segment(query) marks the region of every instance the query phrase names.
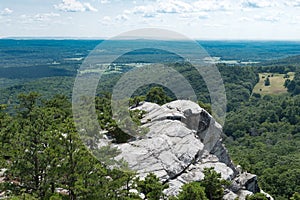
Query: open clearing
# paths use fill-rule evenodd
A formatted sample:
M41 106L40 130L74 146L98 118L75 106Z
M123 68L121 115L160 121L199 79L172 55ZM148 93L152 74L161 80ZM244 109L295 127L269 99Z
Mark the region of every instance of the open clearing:
M253 90L253 93L258 93L262 95L271 94L280 94L288 92L286 91L288 90L284 87L284 83L286 79L285 77L284 79L284 74L268 73L259 73L259 81L256 85ZM265 86L264 83L267 77L269 77L270 81L270 86ZM288 75L291 76L287 79L293 80L294 78L294 72L289 72Z

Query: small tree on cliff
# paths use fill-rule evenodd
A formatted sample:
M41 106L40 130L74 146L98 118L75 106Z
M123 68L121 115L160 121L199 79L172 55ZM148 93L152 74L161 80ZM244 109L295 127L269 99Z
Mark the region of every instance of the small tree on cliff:
M161 105L162 105L171 101L171 98L168 96L166 94L163 88L161 87L155 87L151 88L149 92L146 95L146 101L155 103Z
M208 200L205 193L205 188L204 188L197 182L193 182L186 184L182 186L182 190L179 194L178 196L178 200Z
M149 173L145 178L145 180L137 180L138 184L137 184L139 192L143 193L146 197L149 200L155 200L160 199L164 196L163 191L163 190L168 188L169 186L169 185L161 183L156 175L152 173Z
M205 176L203 180L200 183L201 186L205 188L205 192L207 197L211 200L220 200L223 198L224 192L224 188L230 184L230 182L223 179L221 179L221 173L217 173L214 169L215 168L205 168L203 172Z

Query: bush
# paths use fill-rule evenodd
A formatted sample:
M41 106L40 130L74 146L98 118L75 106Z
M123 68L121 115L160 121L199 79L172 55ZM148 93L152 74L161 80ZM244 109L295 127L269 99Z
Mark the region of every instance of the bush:
M168 188L169 186L160 182L158 177L155 174L151 173L145 177L145 180L139 180L137 181L138 191L144 194L148 200L156 200L162 198L164 194L163 195L163 190Z
M246 196L246 200L268 200L268 199L264 194L260 193L257 193L253 195L248 195Z
M198 182L193 182L183 185L182 190L179 194L178 196L178 200L208 200L208 199L205 194L205 188L201 186L200 185Z
M270 81L269 76L264 82L265 87L266 86L270 86Z

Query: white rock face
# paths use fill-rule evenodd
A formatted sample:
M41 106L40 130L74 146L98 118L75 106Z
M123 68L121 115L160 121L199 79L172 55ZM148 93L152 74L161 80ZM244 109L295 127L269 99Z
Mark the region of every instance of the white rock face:
M189 182L202 180L204 176L202 172L204 168L214 167L217 172L221 173L222 178L233 181L234 183L223 199L235 199L236 197L245 198L245 194L251 194L260 191L257 184L256 176L248 173L239 173L237 169L233 164L225 148L222 144L221 139L222 128L214 119L214 118L197 104L186 100L177 100L162 106L152 103L146 102L133 109L143 110L147 112L141 121L143 127L149 130L145 137L123 144L116 145L122 152L116 159L124 159L128 162L129 167L137 171L138 175L142 178L151 172L157 175L162 182L169 183L170 187L164 191L167 195L177 195L182 185Z

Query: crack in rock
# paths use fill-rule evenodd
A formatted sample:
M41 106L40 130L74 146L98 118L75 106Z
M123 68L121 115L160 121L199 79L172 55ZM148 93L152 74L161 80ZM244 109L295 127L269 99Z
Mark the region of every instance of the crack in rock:
M242 199L247 194L251 194L260 191L257 182L256 175L241 172L232 162L226 149L221 141L222 128L210 114L193 102L185 100L177 100L161 106L153 103L145 102L132 109L146 110L145 116L141 120L142 126L150 130L145 137L128 143L115 145L119 148L121 153L116 159L123 158L131 169L135 170L141 178L145 177L147 173L153 172L164 183L168 183L170 187L163 192L167 195L177 195L182 185L189 182L202 180L204 176L203 172L204 168L213 167L225 179L231 180L233 183L231 190L226 191L225 199L232 199L233 196Z

